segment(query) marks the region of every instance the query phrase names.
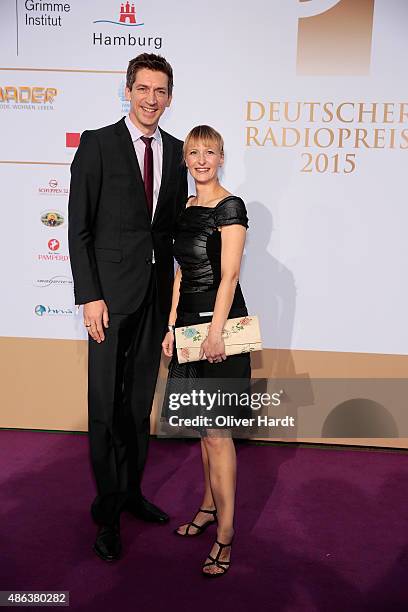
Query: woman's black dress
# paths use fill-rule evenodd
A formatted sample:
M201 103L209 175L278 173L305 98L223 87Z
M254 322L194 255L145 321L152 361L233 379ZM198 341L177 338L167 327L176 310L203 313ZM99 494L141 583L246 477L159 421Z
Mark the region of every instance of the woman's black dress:
M184 209L177 220L174 248L174 255L181 268L182 275L177 315L176 327L210 322L221 277L221 233L218 228L229 225L238 224L248 228L248 221L245 204L242 199L236 196L228 196L220 201L215 207L191 206ZM230 356L224 361L217 363L210 363L206 360L182 364L178 363L175 349L170 363L162 415L165 419L171 415L168 402L169 394L175 389L188 391L195 380L214 379L222 381L238 379L236 387L248 389L251 376L250 357L248 353ZM241 288L238 282L228 318L244 316L248 314ZM183 411L183 416L194 416L191 408ZM193 427L203 434L203 428ZM201 313L211 313L205 317ZM247 409L244 416L248 416Z

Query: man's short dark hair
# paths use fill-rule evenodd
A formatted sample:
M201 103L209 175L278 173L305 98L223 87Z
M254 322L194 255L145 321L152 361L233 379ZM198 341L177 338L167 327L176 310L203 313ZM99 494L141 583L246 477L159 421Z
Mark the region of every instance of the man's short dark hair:
M144 69L149 69L149 70L162 72L168 76L168 92L169 96L172 95L173 85L173 71L171 66L164 57L154 54L143 53L129 61L126 78L126 86L131 90L136 78L137 70Z

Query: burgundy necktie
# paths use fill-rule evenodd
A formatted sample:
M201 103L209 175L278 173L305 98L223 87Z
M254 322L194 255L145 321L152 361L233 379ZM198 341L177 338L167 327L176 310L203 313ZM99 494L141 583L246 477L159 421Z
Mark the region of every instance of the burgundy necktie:
M141 140L145 143L144 166L144 184L147 202L147 206L150 218L152 218L153 208L153 157L152 142L153 138L149 137L141 136Z

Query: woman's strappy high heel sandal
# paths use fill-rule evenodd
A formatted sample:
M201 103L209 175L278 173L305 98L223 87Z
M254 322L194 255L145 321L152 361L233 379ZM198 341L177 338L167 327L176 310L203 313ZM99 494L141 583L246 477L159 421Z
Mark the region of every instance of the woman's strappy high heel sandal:
M231 547L232 541L228 544L224 544L216 540L216 544L217 544L219 548L217 553L215 557L214 557L209 554L208 557L210 561L203 564L202 574L206 577L213 578L222 576L229 570L230 564L230 560L226 561L221 561L220 558L223 549ZM214 566L218 567L222 571L218 572L208 572L204 571L204 567L209 567Z
M208 510L200 508L196 515L199 512L210 514L214 517L203 524L199 525L192 521L188 523L187 527L184 533L178 531L179 528L174 530L174 534L184 537L191 537L195 536L200 535L211 525L216 523L217 517L217 509L212 510ZM193 526L197 531L191 533L190 530Z

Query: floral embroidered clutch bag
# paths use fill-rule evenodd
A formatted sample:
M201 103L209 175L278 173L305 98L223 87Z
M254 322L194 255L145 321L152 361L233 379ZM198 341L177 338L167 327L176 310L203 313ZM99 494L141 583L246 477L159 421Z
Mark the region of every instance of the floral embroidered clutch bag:
M262 349L262 344L258 316L249 316L235 318L227 320L222 335L225 345L225 352L227 356L255 351ZM207 336L210 325L210 322L182 327L175 328L175 336L178 361L180 363L199 361L200 346ZM202 359L206 359L204 355Z

